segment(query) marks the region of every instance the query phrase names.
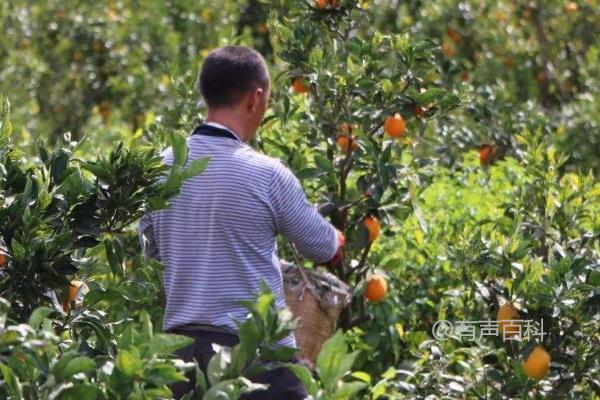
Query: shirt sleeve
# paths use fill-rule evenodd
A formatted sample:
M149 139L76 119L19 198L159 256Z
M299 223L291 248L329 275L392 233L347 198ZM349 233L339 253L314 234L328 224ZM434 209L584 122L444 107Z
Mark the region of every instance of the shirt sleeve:
M308 201L299 181L289 169L284 166L281 162L277 162L275 170L269 191L269 199L271 204L276 232L282 234L292 242L303 256L315 262L325 262L332 259L337 251L338 241L336 229L320 215L315 207Z
M148 257L150 257L160 261L158 248L155 240L151 214L147 213L143 215L139 222L139 231L140 243L143 253Z

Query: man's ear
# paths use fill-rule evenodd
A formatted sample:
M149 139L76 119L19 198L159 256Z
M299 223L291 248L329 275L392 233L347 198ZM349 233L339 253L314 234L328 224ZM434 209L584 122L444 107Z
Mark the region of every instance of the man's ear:
M266 92L265 89L261 88L257 88L254 92L254 96L255 106L256 107L262 108L263 101L263 97L266 96Z
M263 90L259 88L252 91L247 94L246 102L248 110L254 112L259 105L260 103L260 94L259 90L261 91Z

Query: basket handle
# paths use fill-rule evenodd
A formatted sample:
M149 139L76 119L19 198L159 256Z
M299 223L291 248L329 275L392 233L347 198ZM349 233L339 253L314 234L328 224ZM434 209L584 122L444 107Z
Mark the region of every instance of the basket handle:
M303 281L304 281L305 287L307 287L316 298L319 298L319 296L314 285L307 276L303 266L303 261L299 253L294 244L291 241L289 244L291 248L294 258L298 266L299 271Z

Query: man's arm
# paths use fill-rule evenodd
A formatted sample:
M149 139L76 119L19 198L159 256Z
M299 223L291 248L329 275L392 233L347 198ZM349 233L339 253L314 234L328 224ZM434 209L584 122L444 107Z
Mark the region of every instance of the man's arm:
M308 201L299 181L290 170L278 162L271 183L269 194L270 203L272 208L276 232L284 235L295 245L303 256L315 262L325 262L332 259L341 245L337 230L319 214L315 207Z
M159 260L159 255L158 248L155 241L151 215L150 213L146 213L139 221L139 228L140 244L143 252L146 256Z

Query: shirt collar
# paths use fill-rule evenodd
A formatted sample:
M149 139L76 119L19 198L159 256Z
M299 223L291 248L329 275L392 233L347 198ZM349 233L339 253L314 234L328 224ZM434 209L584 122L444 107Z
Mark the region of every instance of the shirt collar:
M236 132L229 128L219 123L210 121L211 122L205 122L205 125L208 125L225 130L226 130L233 134L239 141L244 142L239 136Z

